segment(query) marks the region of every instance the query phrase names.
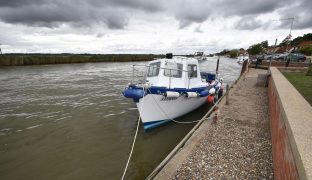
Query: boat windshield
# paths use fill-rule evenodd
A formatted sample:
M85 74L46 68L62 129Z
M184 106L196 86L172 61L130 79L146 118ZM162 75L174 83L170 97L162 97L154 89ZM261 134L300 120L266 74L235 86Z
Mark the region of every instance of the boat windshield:
M158 76L160 68L160 62L154 62L156 63L151 63L149 66L148 70L147 77L151 77Z
M165 66L164 75L165 76L173 77L177 78L181 78L182 76L183 64L179 63L170 62L166 62Z
M191 78L196 78L197 76L197 65L190 64L189 66L188 64L188 76Z

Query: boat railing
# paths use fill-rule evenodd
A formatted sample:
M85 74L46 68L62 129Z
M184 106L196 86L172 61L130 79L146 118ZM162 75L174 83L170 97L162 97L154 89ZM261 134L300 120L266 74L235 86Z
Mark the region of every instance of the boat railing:
M173 76L173 71L175 72L179 71L183 73L183 72L187 72L188 74L188 88L190 84L191 74L193 73L188 73L193 71L188 71L179 69L171 68L166 68L153 66L145 65L133 65L132 72L132 77L131 84L133 84L142 85L146 83L147 75L149 68L152 67L161 70L161 69L165 70L169 70L169 76L167 75L165 75L169 77L168 87L171 88L172 77L173 78L175 78L174 74ZM145 70L141 69L145 67Z

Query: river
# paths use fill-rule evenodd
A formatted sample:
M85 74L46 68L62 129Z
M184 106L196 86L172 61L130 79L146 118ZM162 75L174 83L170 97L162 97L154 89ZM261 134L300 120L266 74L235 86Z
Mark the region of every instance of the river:
M146 62L128 62L126 63L95 63L4 67L0 67L0 179L39 179L43 180L62 179L120 179L127 160L136 127L138 112L133 101L122 97L121 92L130 80L133 64L146 64ZM143 179L155 168L189 131L195 125L185 124L177 124L172 122L166 125L147 132L140 127L133 155L126 178L131 179ZM237 64L235 59L221 57L219 70L226 83L233 83L239 75L241 66ZM208 110L207 105L178 119L184 121L200 119ZM200 63L200 71L215 71L216 63L216 58L208 58L208 60Z

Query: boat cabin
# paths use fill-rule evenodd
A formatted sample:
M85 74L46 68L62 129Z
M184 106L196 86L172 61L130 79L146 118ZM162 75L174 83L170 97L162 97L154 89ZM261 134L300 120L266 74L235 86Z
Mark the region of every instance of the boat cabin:
M179 57L175 57L172 59L160 59L152 61L148 64L148 70L146 76L146 80L151 86L164 87L171 89L176 88L184 88L189 89L193 88L202 87L206 85L206 83L202 81L198 64L198 60L194 59Z

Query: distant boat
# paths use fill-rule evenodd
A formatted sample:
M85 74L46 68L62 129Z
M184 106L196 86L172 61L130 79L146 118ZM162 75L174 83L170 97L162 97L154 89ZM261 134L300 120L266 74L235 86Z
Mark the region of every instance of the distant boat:
M171 59L159 59L151 61L146 67L147 69L147 73L141 82L135 84L134 80L127 86L123 92L123 95L128 98L132 98L136 104L145 130L153 128L170 121L175 118L179 117L192 111L204 104L208 100L206 99L214 100L221 96L223 92L222 83L222 79L217 79L215 74L205 73L201 73L199 69L198 60L192 58L174 57Z
M236 58L238 59L237 63L242 64L245 60L249 61L249 56L247 55L240 55Z
M207 60L206 55L205 57L204 52L200 51L196 52L195 51L194 58L197 59L199 61Z

